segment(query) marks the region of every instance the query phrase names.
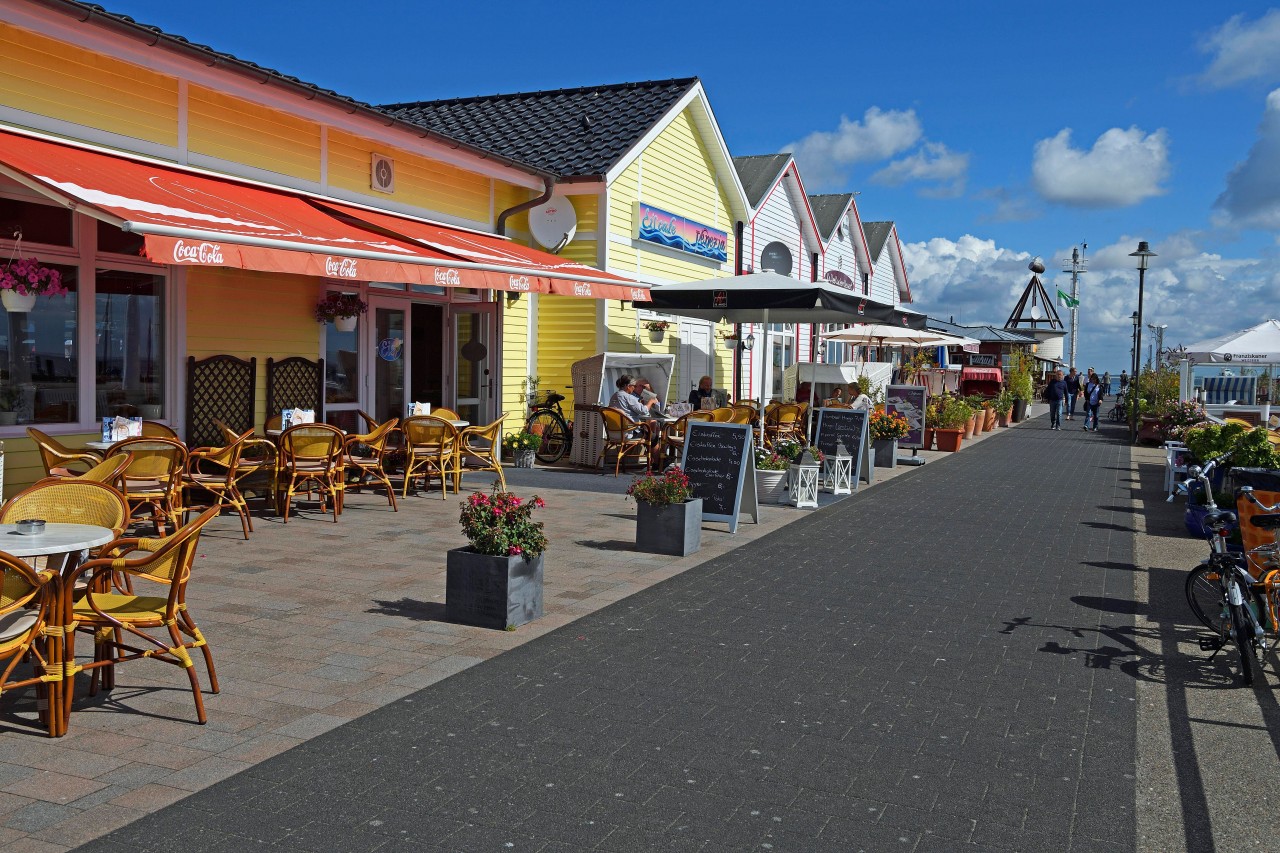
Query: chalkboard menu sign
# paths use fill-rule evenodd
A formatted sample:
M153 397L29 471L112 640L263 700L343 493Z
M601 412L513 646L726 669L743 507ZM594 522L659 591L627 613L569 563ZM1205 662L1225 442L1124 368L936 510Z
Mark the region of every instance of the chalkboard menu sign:
M826 455L835 455L838 441L842 443L854 461L854 480L855 487L860 478L866 478L870 484L874 469L870 461L870 443L868 439L868 411L859 409L818 408L817 421L814 445Z
M691 483L694 496L703 500L703 520L728 522L730 532L735 532L740 512L749 512L753 520L758 522L754 473L754 456L751 445L752 435L751 425L690 421L687 425L682 466Z

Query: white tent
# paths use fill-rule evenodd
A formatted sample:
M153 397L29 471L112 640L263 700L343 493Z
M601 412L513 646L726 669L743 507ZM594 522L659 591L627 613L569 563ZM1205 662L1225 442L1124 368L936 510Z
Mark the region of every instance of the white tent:
M858 345L923 347L976 345L980 343L975 339L922 329L912 329L883 324L855 324L850 327L821 334L824 340Z
M1187 347L1186 357L1191 363L1280 364L1280 320L1270 319L1256 326L1193 344Z

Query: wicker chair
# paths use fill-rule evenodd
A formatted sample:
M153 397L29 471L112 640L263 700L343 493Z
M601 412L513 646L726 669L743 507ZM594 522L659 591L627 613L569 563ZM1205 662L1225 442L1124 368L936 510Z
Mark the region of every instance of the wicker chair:
M275 497L278 452L276 442L268 438L251 437L245 440L236 468L236 487L243 494L251 491L243 485L245 480L258 476L266 480L265 494ZM213 422L223 436L224 443L228 444L240 440L241 434L221 421L214 418Z
M124 472L132 461L133 457L132 453L112 456L90 469L80 476L70 478L71 481L83 481L103 483L112 487L122 492L124 488ZM57 482L59 478L50 478L39 482Z
M345 483L344 448L345 437L341 430L323 423L297 425L284 431L279 440L279 468L277 478L277 499L283 519L287 523L293 499L304 487L309 497L313 484L321 495L321 510L325 512L325 496L332 498L334 523L342 511Z
M60 583L56 572L48 571L37 572L16 557L0 551L0 678L0 695L26 687L36 687L38 704L45 703L41 718L51 738L60 734L60 715L57 710L63 668L58 655L60 644L55 637L55 646L46 655L45 640L51 636L50 624L60 625L57 611ZM32 659L34 674L24 678L15 678L14 673L20 663L28 657Z
M67 447L38 429L28 427L26 432L36 445L47 477L64 478L78 476L85 472L73 470L68 466L76 464L92 467L102 461L102 455L89 451L77 451Z
M458 413L453 410L442 407L437 408L433 408L430 416L437 417L446 420L460 420Z
M148 421L144 420L141 424L141 437L166 438L179 440L179 436L177 432L167 425L156 421Z
M461 476L468 471L493 471L498 475L500 487L505 492L505 478L500 458L502 424L507 416L505 412L487 426L473 426L465 428L460 432L457 447L457 459L455 482L455 495L459 492Z
M429 489L431 476L439 476L441 480L442 500L447 496L448 478L453 477L456 488L459 432L448 420L435 415L410 417L403 424L405 439L405 468L403 496L407 496L412 480L420 475L425 478L424 488Z
M183 486L186 491L182 509L184 522L192 512L215 508L220 512L225 505L230 505L240 516L244 538L248 539L253 527L245 499L237 485L237 472L245 443L253 438L253 433L250 429L222 448L197 448L190 451L182 479ZM190 498L205 492L213 502L190 502Z
M358 478L351 488L362 489L368 480L372 481L370 485L386 488L389 502L394 511L398 511L393 486L383 466L383 458L386 452L389 439L399 424L399 418L392 418L384 424L377 426L369 433L360 435L348 435L345 440L344 463L347 473L355 473ZM355 451L359 448L363 448L363 452L358 455ZM369 417L362 412L361 417Z
M60 605L62 625L78 624L79 630L67 631L63 660L75 662L75 638L80 631L92 634L95 646L93 662L64 668L70 678L79 670L92 671L91 695L96 693L100 679L104 689L114 688L114 666L142 659L153 659L186 669L200 724L207 721L198 677L189 650L201 648L213 693L220 692L210 648L193 619L185 599L201 529L219 513L215 506L164 539L119 539L107 546L113 550L113 558L88 560L69 575L64 584ZM157 595L143 595L114 592L113 575L124 574L145 589L155 583ZM65 732L72 708L74 683L66 682L62 691L61 724ZM87 581L85 594L76 600L64 592L80 579ZM166 629L168 637L156 638L147 633L147 629Z
M612 407L603 407L600 411L605 430L605 440L597 461L597 466L602 468L609 451L616 451L615 477L617 477L624 459L630 455L635 455L637 463L643 459L647 473L652 470L652 455L650 447L650 432L647 426L631 419L622 410Z
M14 523L20 519L40 518L50 522L93 525L111 529L116 537L123 534L129 518L129 507L123 494L109 484L83 479L70 480L47 479L39 482L18 493L0 509L0 523Z
M726 406L714 409L711 413L713 422L722 423L731 423L735 410L731 407Z
M782 404L766 415L765 428L765 441L771 445L779 439L792 439L803 443L803 433L800 420L801 408L798 404Z
M182 506L182 476L185 469L188 452L184 444L176 439L137 437L114 444L108 457L131 453L134 457L124 471L124 496L129 505L131 517L136 516L139 510L148 509L159 535L164 536L166 522L176 527L180 526Z
M682 456L688 429L688 422L712 422L712 415L711 411L692 411L666 426L662 440L662 449L664 457L668 462L678 461Z

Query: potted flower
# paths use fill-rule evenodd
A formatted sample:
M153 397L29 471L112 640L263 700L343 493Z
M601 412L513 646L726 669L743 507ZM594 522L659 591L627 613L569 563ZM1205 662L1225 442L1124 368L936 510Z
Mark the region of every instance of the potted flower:
M972 411L963 400L955 397L949 397L939 405L935 434L938 451L953 452L959 450L964 436L964 426L972 415Z
M648 320L644 325L648 332L649 340L653 343L661 343L664 339L665 333L670 325L669 321L659 320Z
M910 425L908 420L902 413L873 411L870 416L869 433L872 443L875 467L896 468L898 441L907 436L910 431Z
M1013 395L1010 389L1005 387L995 399L993 407L997 415L997 422L1000 427L1008 427L1010 424L1010 414L1013 407L1014 401Z
M934 449L935 432L941 406L945 403L946 396L930 397L926 406L925 423L923 434L923 450L930 450Z
M791 460L772 449L757 449L755 454L756 484L758 503L780 504L785 502L787 483L787 475Z
M536 452L541 448L542 436L523 430L522 431L509 433L504 436L502 442L503 452L511 457L516 468L533 468Z
M537 495L527 500L495 488L493 494L474 493L461 504L460 523L471 545L449 550L446 556L447 569L445 614L448 621L488 628L511 629L543 616L543 554L548 543L541 523L532 521L532 511L545 505Z
M985 422L985 417L983 413L983 398L979 395L966 395L963 400L969 408L971 413L969 420L967 423L966 437L983 433Z
M366 312L368 306L357 294L330 292L316 304L315 316L319 323L332 323L339 332L350 332L355 330L358 317Z
M722 335L723 347L728 350L734 350L738 348L739 342L739 336L737 332L732 330Z
M1009 368L1007 386L1012 394L1014 400L1010 419L1011 423L1021 422L1025 417L1026 409L1033 397L1033 382L1034 360L1030 354L1024 351L1013 352L1009 359Z
M626 495L637 502L636 544L638 551L676 556L686 556L700 549L703 499L693 497L692 487L688 477L678 465L671 465L662 474L637 477L627 490Z
M68 292L62 282L61 273L57 270L41 265L35 257L10 262L0 273L0 302L8 313L27 313L34 309L37 296L62 296Z

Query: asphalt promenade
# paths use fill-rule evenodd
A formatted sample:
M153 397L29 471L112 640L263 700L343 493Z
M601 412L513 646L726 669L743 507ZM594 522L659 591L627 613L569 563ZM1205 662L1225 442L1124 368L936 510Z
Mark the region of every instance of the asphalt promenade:
M1136 685L1112 636L1133 630L1134 538L1130 452L1117 433L1050 432L1033 423L870 489L283 752L78 849L89 851L451 851L1004 850L1135 850Z

